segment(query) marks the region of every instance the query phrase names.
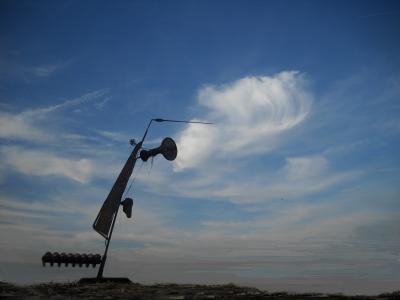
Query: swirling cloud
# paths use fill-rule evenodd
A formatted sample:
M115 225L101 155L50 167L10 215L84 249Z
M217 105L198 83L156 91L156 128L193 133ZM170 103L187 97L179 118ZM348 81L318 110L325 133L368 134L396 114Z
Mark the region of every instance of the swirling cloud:
M308 84L303 74L295 71L287 71L271 76L258 76L246 77L225 85L217 86L206 86L199 91L198 98L198 104L207 111L201 119L214 122L216 126L200 126L192 123L182 132L178 140L179 155L175 165L175 170L181 170L201 165L204 161L213 157L240 156L256 152L261 153L270 150L273 146L273 141L275 137L301 123L310 112L313 97L307 88Z

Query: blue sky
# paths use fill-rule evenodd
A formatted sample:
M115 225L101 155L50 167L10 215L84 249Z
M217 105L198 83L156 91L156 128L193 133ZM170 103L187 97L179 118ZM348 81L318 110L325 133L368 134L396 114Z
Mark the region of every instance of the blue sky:
M156 147L165 136L172 136L178 143L178 157L172 164L157 156L152 163L137 163L132 189L127 194L135 199L133 219L118 217L105 276L126 276L143 283L159 282L238 283L274 290L373 293L394 290L400 278L399 134L400 92L400 5L394 1L95 1L0 1L0 202L1 256L0 279L22 283L50 280L72 280L96 274L94 270L41 268L40 258L46 251L103 253L104 241L90 226L131 150L128 139L141 137L148 121L153 117L211 121L215 126L171 124L153 124L145 147Z

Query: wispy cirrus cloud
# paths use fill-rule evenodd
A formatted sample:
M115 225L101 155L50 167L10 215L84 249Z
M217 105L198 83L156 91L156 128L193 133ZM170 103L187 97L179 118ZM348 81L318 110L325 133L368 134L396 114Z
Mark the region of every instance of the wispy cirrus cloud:
M0 149L2 156L1 161L3 172L5 168L13 170L25 175L44 176L63 176L83 184L88 182L96 176L106 176L114 172L114 167L108 166L105 171L97 172L98 169L94 167L95 161L97 166L104 164L97 161L98 157L92 153L83 153L67 154L59 148L56 152L54 147L56 141L61 139L75 145L75 153L80 151L87 152L90 148L90 144L96 141L96 137L80 135L80 134L69 133L67 128L60 127L60 122L56 121L63 118L63 112L73 108L80 107L89 103L95 104L100 101L104 105L105 101L109 100L109 89L100 89L66 101L45 107L37 108L30 108L17 113L12 113L5 111L0 111L0 139L7 140L7 146L3 145ZM26 146L34 144L34 149ZM22 141L25 145L21 144Z
M151 174L151 181L149 182L149 175L144 172L138 173L137 180L139 184L155 193L165 195L222 201L227 201L237 204L247 206L255 204L266 204L277 200L284 201L300 201L305 197L325 192L335 187L342 185L346 186L359 179L366 173L362 170L352 170L338 171L333 168L328 158L319 153L315 155L291 157L286 158L277 168L266 168L260 171L252 171L248 169L248 164L244 162L224 168L223 162L215 160L209 165L204 164L202 168L190 173L184 172L166 176L166 172L171 173L170 167L153 167Z
M9 165L14 169L26 175L44 176L55 175L64 176L81 183L85 183L88 182L93 172L94 165L90 160L82 158L75 160L57 156L52 153L47 151L29 150L11 146L9 147L4 147L0 150L2 155L3 164Z
M206 86L199 91L198 98L198 106L205 108L205 113L200 119L214 122L216 126L201 126L191 123L180 135L178 142L180 152L175 165L175 170L183 170L187 168L199 166L205 161L214 157L233 156L244 156L256 153L262 153L274 148L276 143L275 138L286 131L299 125L305 120L311 109L313 95L308 89L308 83L304 75L295 71L287 71L271 76L245 77L234 82L220 86Z
M10 78L23 81L27 83L30 83L50 78L69 66L76 60L72 59L68 59L63 61L43 62L27 64L25 63L16 62L14 57L9 53L0 58L0 77L5 78Z
M230 199L232 202L245 204L247 203L268 202L279 199L283 200L288 199L300 199L306 196L325 191L328 189L343 183L348 183L358 178L362 175L362 171L344 171L340 172L332 170L328 165L328 160L322 156L318 155L316 156L294 157L287 158L285 163L280 169L267 171L262 174L258 173L248 176L247 180L242 180L243 178L229 180L225 182L221 182L220 189L214 190L214 197Z
M50 113L52 113L61 109L79 105L89 102L97 100L105 96L109 91L109 90L105 88L88 93L73 99L67 100L61 103L53 105L43 108L32 109L22 112L22 115L26 117L31 117L39 119L45 116Z
M2 111L0 111L0 138L6 139L45 142L54 139L56 135L52 131L49 127L43 124L47 117L51 114L70 107L77 106L90 102L104 99L109 91L108 89L101 89L83 95L76 98L65 101L64 102L46 107L33 109L28 109L18 113L13 113Z
M131 138L128 134L123 134L125 133L110 131L104 130L100 130L96 133L103 137L110 140L117 142L124 143L128 142Z
M2 112L0 112L0 137L10 139L28 140L35 141L44 141L49 140L49 136L46 131L41 128L35 124L36 122L29 117L25 117L23 113L21 114L13 114Z
M323 191L339 184L348 182L360 176L360 171L335 171L330 164L329 158L323 153L316 152L302 155L278 156L273 165L266 164L264 168L260 168L262 156L273 151L278 152L293 137L287 134L303 124L311 113L313 100L313 94L309 87L309 83L304 74L294 71L286 71L271 76L245 77L221 86L208 86L201 88L198 94L198 106L205 112L197 119L211 121L216 125L209 126L190 124L178 134L178 156L174 165L175 175L166 177L162 168L167 166L162 164L161 168L152 170L152 182L156 181L158 187L151 185L151 190L180 196L222 200L244 205L255 203L265 203L283 198L297 199ZM138 180L146 185L146 175L139 175ZM260 167L253 170L251 166L256 164Z
M33 76L41 78L42 77L48 77L50 76L58 70L64 67L66 65L64 64L46 64L48 65L34 66L36 67L25 68L26 72L32 74Z

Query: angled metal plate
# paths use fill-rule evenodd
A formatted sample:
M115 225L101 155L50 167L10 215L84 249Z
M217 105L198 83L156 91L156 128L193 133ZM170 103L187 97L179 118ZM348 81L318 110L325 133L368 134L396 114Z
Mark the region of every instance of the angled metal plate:
M135 165L137 153L141 147L142 143L140 141L135 147L124 166L120 173L109 194L103 204L93 224L93 229L105 238L109 240L110 230L116 215L124 192Z

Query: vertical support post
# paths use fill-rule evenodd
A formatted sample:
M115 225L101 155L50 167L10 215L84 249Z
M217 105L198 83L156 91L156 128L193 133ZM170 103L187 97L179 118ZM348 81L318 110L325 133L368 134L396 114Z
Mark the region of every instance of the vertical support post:
M103 236L107 240L106 245L105 251L102 258L97 277L97 281L101 281L103 277L103 272L107 257L108 250L112 235L115 223L118 213L120 206L122 196L131 175L133 171L136 161L137 154L141 147L142 143L143 142L139 142L135 147L125 164L111 190L109 195L105 201L102 208L99 213L92 227ZM97 222L101 216L103 208L107 203L111 203L115 207L113 215L111 224L109 232L106 227L107 235L104 231L100 231L96 229Z
M108 237L105 250L101 260L101 262L97 276L97 281L101 281L103 277L103 272L107 257L108 250L112 235L116 219L118 214L119 208L118 208L114 216L112 225L109 237Z

